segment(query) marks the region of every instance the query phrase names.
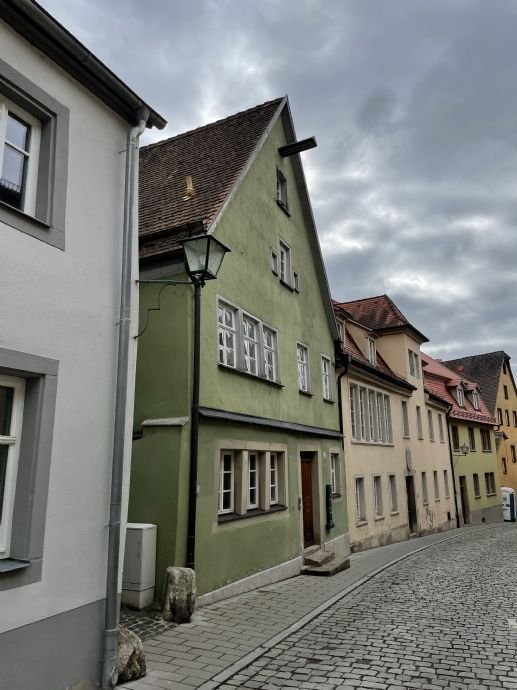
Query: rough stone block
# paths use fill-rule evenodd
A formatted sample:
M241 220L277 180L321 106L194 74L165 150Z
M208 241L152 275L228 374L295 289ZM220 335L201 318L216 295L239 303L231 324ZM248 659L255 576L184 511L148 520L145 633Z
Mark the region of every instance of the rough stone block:
M191 568L177 567L168 567L166 573L166 584L162 614L163 620L179 623L189 623L195 607L196 593L196 580L195 573Z
M125 682L138 679L146 675L146 662L142 642L138 636L123 625L119 625L118 630L117 653L117 670L119 682Z

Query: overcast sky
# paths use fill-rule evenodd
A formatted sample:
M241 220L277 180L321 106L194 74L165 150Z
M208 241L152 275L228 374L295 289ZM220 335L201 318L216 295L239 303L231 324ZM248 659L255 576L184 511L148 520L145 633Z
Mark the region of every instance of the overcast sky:
M318 148L302 154L333 297L343 301L388 293L410 321L432 341L424 347L431 355L448 358L503 349L517 360L517 3L513 0L188 0L109 0L40 0L49 11L169 121L167 130L147 137L147 141L178 133L288 93L298 137L317 136Z

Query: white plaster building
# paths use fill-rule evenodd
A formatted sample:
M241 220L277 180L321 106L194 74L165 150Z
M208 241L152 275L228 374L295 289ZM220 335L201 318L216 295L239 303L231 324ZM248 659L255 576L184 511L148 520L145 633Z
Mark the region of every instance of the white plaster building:
M108 536L114 534L117 511L110 521L110 490L114 458L118 456L120 468L129 458L128 416L132 412L135 340L120 336L127 345L127 359L119 354L119 330L122 292L126 295L126 307L136 314L136 251L126 252L126 289L122 291L123 238L136 237L135 205L128 196L125 181L136 179L131 161L137 158L138 135L135 125L164 127L164 121L38 5L28 0L6 0L0 4L0 248L2 259L0 286L0 686L12 690L98 687L101 677L107 589ZM121 520L126 521L127 490L123 485ZM114 443L115 417L119 418L120 443ZM122 375L116 375L119 358Z

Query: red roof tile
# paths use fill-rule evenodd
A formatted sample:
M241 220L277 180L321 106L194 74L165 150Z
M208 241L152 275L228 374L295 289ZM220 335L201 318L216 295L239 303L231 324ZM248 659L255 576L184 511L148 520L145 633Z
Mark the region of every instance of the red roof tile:
M139 211L139 234L142 259L171 252L178 248L177 240L187 236L194 226L197 232L206 231L216 217L284 99L276 99L210 124L142 148L140 154ZM193 196L187 198L187 176L191 176L194 192Z

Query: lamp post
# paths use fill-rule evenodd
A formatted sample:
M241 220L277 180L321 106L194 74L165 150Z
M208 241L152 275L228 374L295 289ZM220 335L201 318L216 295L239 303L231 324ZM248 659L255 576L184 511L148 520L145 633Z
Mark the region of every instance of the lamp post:
M200 350L200 338L201 290L207 280L216 279L225 254L231 251L211 235L202 235L186 239L181 242L185 256L185 267L194 287L194 326L193 371L191 414L189 480L188 507L187 545L186 567L195 569L196 508L197 500L197 476L199 428Z

